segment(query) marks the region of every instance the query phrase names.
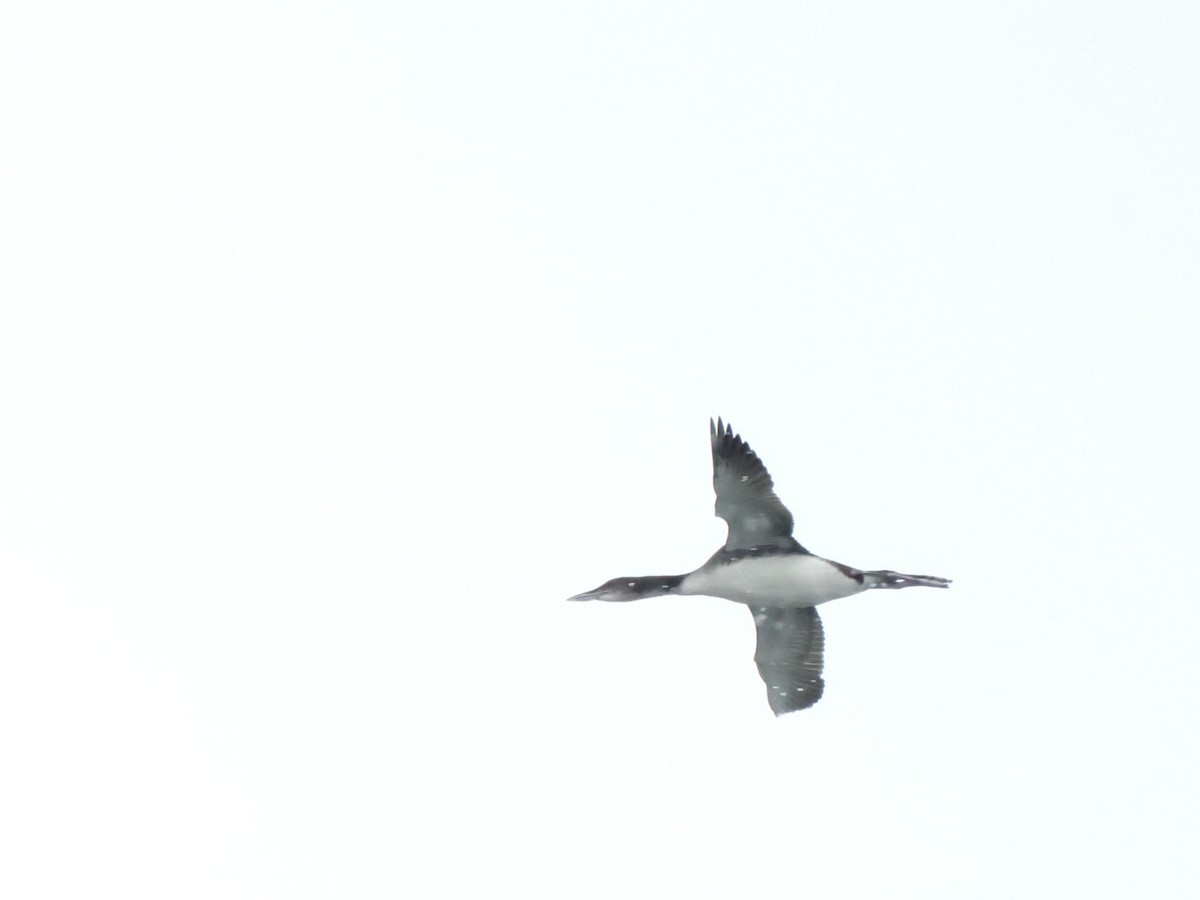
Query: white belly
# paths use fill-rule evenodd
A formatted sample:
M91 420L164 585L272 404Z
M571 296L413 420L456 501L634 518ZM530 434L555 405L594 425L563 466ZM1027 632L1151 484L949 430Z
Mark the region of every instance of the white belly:
M822 558L811 555L785 555L743 559L732 563L699 569L685 577L679 588L679 594L700 594L719 597L754 606L799 607L812 606L863 591L865 586Z

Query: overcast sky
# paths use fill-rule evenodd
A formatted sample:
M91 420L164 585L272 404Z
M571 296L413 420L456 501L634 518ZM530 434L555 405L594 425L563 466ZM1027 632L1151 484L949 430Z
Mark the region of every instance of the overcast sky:
M13 898L808 897L840 898L1191 897L1200 887L1200 719L1196 702L1200 225L1200 10L1192 3L947 2L239 3L9 3L0 17L0 775L0 895ZM688 572L725 539L712 508L708 416L726 416L767 462L807 548L852 565L950 576L951 591L874 592L825 605L827 691L813 710L774 719L753 663L753 621L741 606L702 596L583 606L562 600L614 576Z

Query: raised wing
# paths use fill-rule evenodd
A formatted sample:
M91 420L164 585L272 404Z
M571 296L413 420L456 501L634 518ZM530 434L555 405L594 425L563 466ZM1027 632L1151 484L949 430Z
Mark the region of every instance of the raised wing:
M756 663L761 677L766 686L770 705L776 716L808 708L817 703L822 696L824 685L822 677L824 646L823 628L815 607L780 608L776 607L750 607L757 631Z
M789 549L801 549L792 537L793 517L774 492L772 480L765 466L747 443L720 419L715 422L709 419L713 461L713 480L716 497L715 514L728 523L728 535L725 550L735 550L774 546Z

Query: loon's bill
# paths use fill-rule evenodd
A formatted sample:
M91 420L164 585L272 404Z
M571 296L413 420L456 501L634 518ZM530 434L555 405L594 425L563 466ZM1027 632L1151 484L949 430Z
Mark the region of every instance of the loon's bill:
M777 716L813 706L823 695L824 632L816 605L871 589L920 586L946 588L952 581L941 577L903 574L890 570L861 570L812 554L792 537L794 518L775 493L772 479L758 456L733 428L719 419L710 423L716 515L728 523L727 543L699 568L684 575L624 577L613 579L593 590L573 596L571 600L629 601L664 595L710 595L745 604L751 609L757 633L755 660L772 709Z

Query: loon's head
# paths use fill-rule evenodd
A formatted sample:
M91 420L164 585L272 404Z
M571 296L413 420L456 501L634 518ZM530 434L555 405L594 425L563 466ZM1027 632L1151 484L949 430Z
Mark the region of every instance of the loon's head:
M661 576L622 577L609 580L597 588L568 598L573 601L585 601L596 600L610 602L624 602L675 593L683 579L683 575Z

